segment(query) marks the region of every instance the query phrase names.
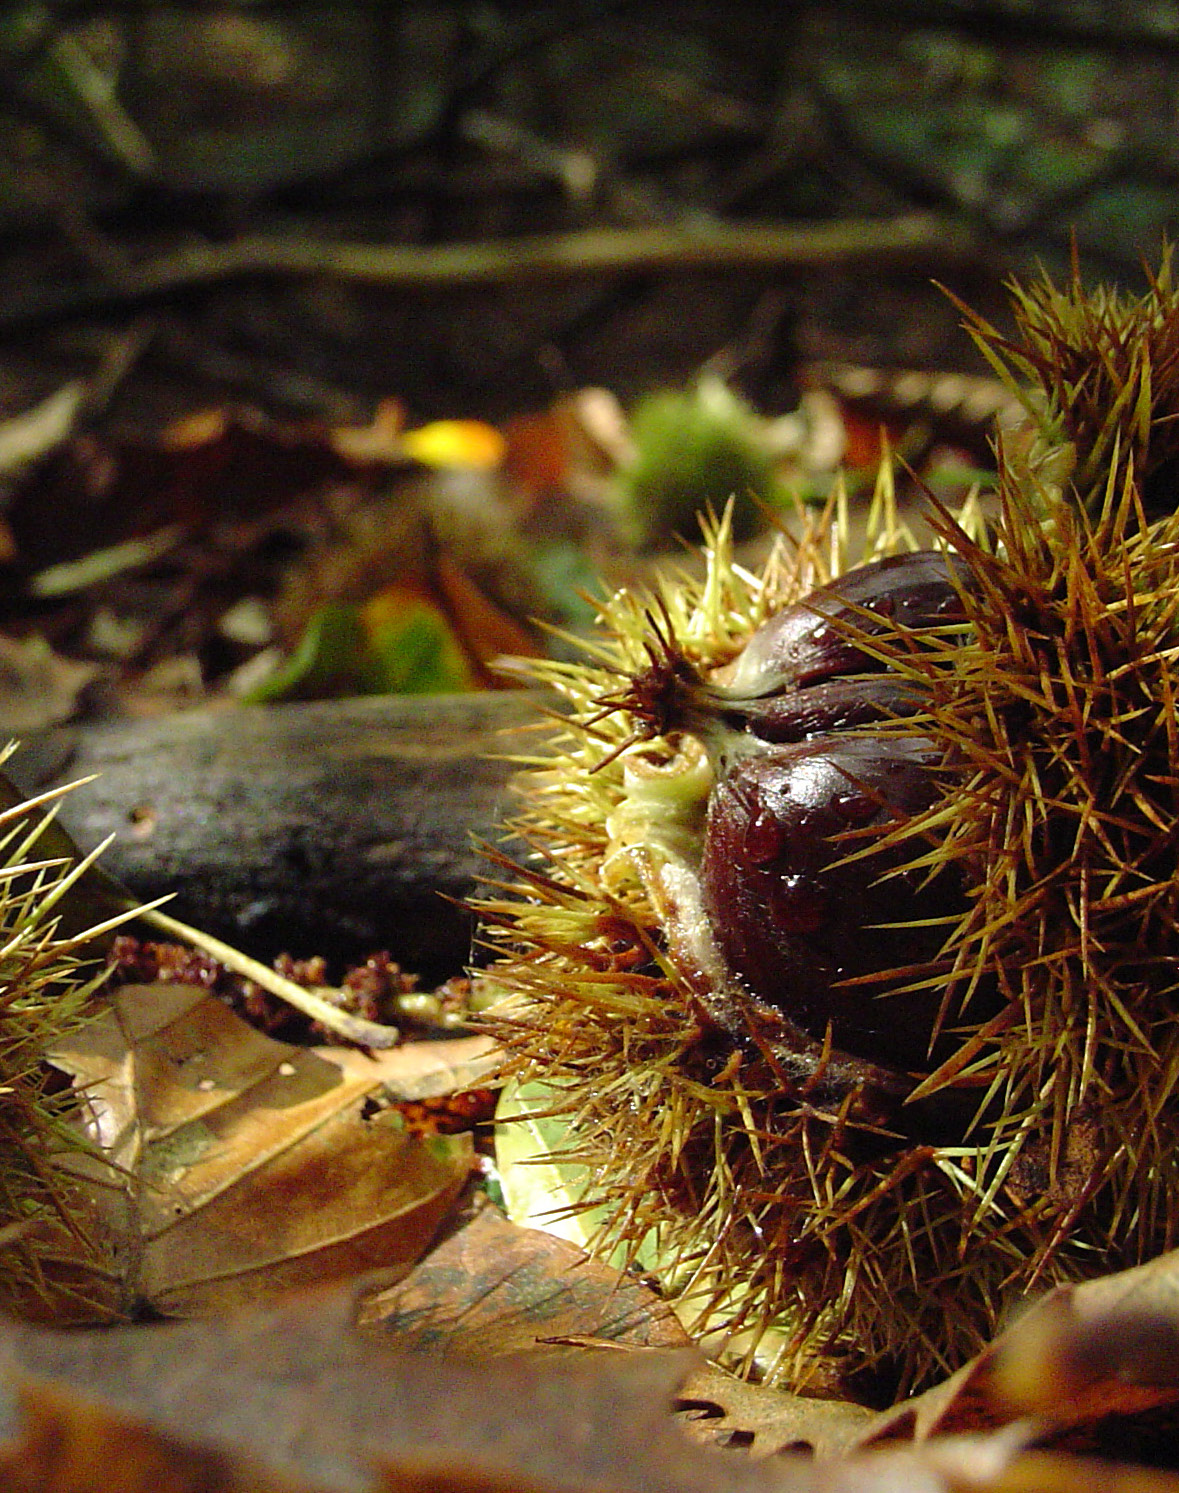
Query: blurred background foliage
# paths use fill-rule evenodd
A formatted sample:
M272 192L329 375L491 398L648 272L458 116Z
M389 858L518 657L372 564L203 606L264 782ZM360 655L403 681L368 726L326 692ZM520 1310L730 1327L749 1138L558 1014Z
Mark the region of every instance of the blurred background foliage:
M53 379L45 357L84 340L77 318L165 306L171 317L150 355L162 380L169 370L282 404L355 417L370 400L393 391L419 414L503 415L587 382L604 382L625 398L690 375L722 349L759 401L787 408L797 362L832 357L863 363L950 364L970 358L953 313L926 289L933 272L992 308L995 280L1038 259L1057 269L1075 230L1087 272L1135 279L1173 219L1179 175L1179 5L945 0L788 5L623 3L605 0L544 4L97 4L25 0L0 11L0 259L5 281L0 327L9 337L34 330L42 380ZM153 299L144 266L164 250L229 244L245 235L429 246L608 227L885 221L916 213L940 226L904 264L890 252L843 266L596 273L432 290L260 272Z
M796 500L823 499L842 464L863 491L887 438L930 484L954 496L989 465L988 440L1005 402L937 281L1004 327L1007 277L1070 271L1139 289L1179 209L1179 2L1094 4L1078 0L850 0L780 6L615 0L436 4L9 0L0 18L0 727L233 698L494 684L498 656L549 647L529 619L582 626L596 575L620 577L691 529L698 507L739 495L745 534Z

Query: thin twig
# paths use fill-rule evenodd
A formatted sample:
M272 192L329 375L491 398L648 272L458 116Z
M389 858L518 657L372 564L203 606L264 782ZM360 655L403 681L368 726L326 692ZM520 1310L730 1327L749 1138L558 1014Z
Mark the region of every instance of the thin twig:
M162 912L154 905L131 914L165 934L191 944L239 975L243 976L347 1040L373 1048L386 1048L397 1044L400 1036L398 1028L370 1021L341 1009L311 990L306 989L221 940Z

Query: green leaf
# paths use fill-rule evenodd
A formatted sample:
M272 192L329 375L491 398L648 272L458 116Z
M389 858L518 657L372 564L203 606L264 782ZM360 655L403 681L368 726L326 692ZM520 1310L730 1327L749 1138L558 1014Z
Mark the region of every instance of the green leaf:
M334 601L323 604L311 618L298 645L288 661L246 697L249 704L295 699L332 698L356 694L423 694L457 692L472 689L473 679L463 651L443 614L429 602L393 586L362 605Z
M369 644L369 660L363 674L369 693L430 694L464 691L473 688L473 681L461 648L442 614L426 601L411 601L386 616L372 629Z
M319 698L356 692L358 682L369 665L367 636L356 605L329 601L313 614L295 651L281 667L246 696L247 703L261 703L293 699Z

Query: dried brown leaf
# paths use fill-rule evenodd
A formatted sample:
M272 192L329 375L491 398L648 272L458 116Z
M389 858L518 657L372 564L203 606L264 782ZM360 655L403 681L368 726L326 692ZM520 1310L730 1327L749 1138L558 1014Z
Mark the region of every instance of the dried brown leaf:
M644 1283L593 1259L571 1243L541 1231L513 1224L494 1208L486 1205L453 1235L432 1251L404 1280L371 1295L362 1306L359 1323L392 1339L397 1345L471 1357L495 1357L525 1351L561 1351L556 1339L578 1338L639 1347L682 1348L691 1343L671 1309Z
M556 1364L524 1358L469 1364L426 1353L403 1354L352 1329L350 1292L319 1293L278 1310L223 1319L70 1334L0 1324L0 1476L7 1488L57 1493L150 1489L172 1492L360 1493L379 1488L473 1492L489 1488L584 1493L806 1493L821 1485L802 1459L770 1468L692 1447L673 1424L667 1405L692 1356L681 1353L594 1354Z
M375 1292L361 1304L359 1324L404 1347L469 1358L495 1357L523 1352L551 1356L611 1348L633 1350L685 1347L691 1343L671 1308L644 1282L591 1258L570 1242L542 1231L515 1225L488 1204L418 1264L403 1281ZM833 1454L859 1437L873 1413L857 1405L792 1395L742 1382L708 1364L692 1370L674 1404L687 1435L704 1446L747 1449L758 1460L791 1450Z
M807 1451L824 1458L838 1454L859 1440L874 1413L853 1402L807 1397L743 1381L710 1364L695 1368L681 1387L674 1405L692 1439L725 1449L746 1448L750 1457L759 1460L791 1451Z
M920 1446L872 1452L823 1465L820 1493L1179 1493L1179 1474L1053 1451L1024 1450L1020 1444L994 1432L987 1436L938 1437Z
M953 1377L876 1418L861 1440L866 1445L911 1438L919 1443L933 1437L1004 1426L1017 1421L1025 1426L1028 1439L1041 1439L1118 1418L1126 1420L1179 1403L1179 1254L1178 1250L1136 1268L1085 1283L1055 1287Z
M274 1041L252 1029L205 991L161 985L119 989L110 1015L91 1025L52 1057L84 1094L86 1132L104 1157L86 1168L128 1309L144 1303L166 1314L189 1314L256 1304L285 1291L378 1269L407 1270L427 1247L467 1181L473 1159L470 1136L412 1136L380 1096L418 1100L475 1082L488 1066L490 1044L480 1037L410 1045L378 1054L342 1049L302 1049Z
M32 1379L18 1384L14 1398L19 1414L19 1434L5 1446L0 1444L0 1470L7 1493L97 1493L114 1488L120 1493L321 1493L303 1480L267 1476L252 1458L183 1444L129 1416L61 1389L56 1385Z
M693 1447L668 1412L704 1393L725 1397L748 1426L759 1412L703 1368L684 1379L693 1355L645 1350L581 1353L555 1362L533 1353L472 1361L462 1355L398 1351L381 1335L355 1330L355 1292L337 1289L310 1294L269 1312L244 1312L228 1318L85 1333L60 1333L0 1322L0 1485L17 1493L214 1493L364 1493L377 1489L442 1493L836 1493L1179 1493L1176 1474L1031 1447L1024 1422L980 1436L936 1436L917 1446L891 1447L813 1461L803 1456L750 1457ZM766 1407L787 1397L763 1391Z

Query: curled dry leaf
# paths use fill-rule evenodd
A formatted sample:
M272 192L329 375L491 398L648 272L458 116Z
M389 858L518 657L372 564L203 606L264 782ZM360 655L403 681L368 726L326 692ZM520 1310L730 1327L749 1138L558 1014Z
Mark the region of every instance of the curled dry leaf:
M406 1133L396 1108L381 1101L421 1099L475 1083L490 1065L490 1043L482 1037L416 1044L377 1054L341 1049L302 1049L274 1041L255 1031L203 990L166 986L125 986L114 995L112 1012L54 1051L52 1062L71 1075L83 1097L86 1135L100 1151L84 1170L127 1310L145 1304L164 1314L188 1315L255 1304L291 1290L379 1269L407 1270L427 1247L466 1183L473 1162L470 1135L418 1136Z
M911 1438L915 1442L1018 1424L1025 1440L1054 1438L1102 1423L1105 1429L1133 1431L1134 1418L1179 1406L1179 1254L1177 1250L1136 1268L1074 1286L1054 1288L952 1378L878 1416L860 1440L864 1446Z

